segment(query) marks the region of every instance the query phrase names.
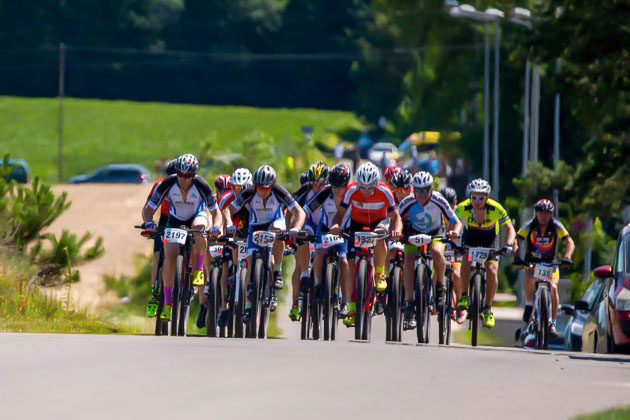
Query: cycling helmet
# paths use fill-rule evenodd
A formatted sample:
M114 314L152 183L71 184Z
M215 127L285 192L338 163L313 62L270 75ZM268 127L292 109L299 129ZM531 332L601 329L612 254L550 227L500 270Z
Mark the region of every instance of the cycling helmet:
M391 180L394 174L400 171L402 171L402 168L398 166L394 165L392 165L387 168L384 172L384 178L387 183L391 183Z
M304 185L307 181L308 183L308 171L303 171L300 176L300 185Z
M253 184L257 186L268 187L273 185L276 181L276 172L271 166L267 165L262 165L254 172L253 177Z
M176 165L177 159L175 159L168 161L164 166L164 171L166 174L167 175L172 175L176 174L177 170L176 169Z
M227 190L232 189L232 179L230 175L226 174L220 174L215 180L215 187L217 190L221 190L223 191Z
M199 167L199 163L197 159L194 155L190 154L184 154L179 156L175 164L175 168L177 172L185 174L192 173L196 173Z
M393 187L398 188L407 188L410 186L412 178L411 174L406 170L400 170L395 172L391 178L390 182Z
M363 186L371 186L376 184L379 178L379 170L374 164L370 162L366 162L359 167L356 173L356 177L359 184Z
M455 190L453 188L449 187L445 187L440 190L441 195L443 195L452 207L454 204L457 200L457 194Z
M343 163L339 163L332 168L329 173L328 177L328 181L332 187L341 187L347 185L350 179L350 170L347 164Z
M421 171L416 173L413 177L411 182L414 188L425 188L433 185L433 176L429 172Z
M468 189L468 193L479 193L490 194L491 190L491 186L490 185L486 180L479 178L478 179L474 179L469 185Z
M238 168L233 172L232 177L232 181L233 185L237 185L242 187L244 189L252 185L252 175L250 171L246 168Z
M555 209L554 205L550 200L546 199L539 199L541 200L537 201L534 207L534 210L548 213L552 213Z
M319 161L312 164L308 171L308 180L311 182L315 182L319 183L326 182L328 175L329 169L327 164L323 161Z

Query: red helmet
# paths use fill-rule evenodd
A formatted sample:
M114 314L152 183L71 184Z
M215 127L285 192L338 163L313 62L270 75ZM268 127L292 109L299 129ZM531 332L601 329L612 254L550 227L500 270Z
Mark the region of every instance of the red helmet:
M226 174L220 174L215 180L215 188L220 191L224 191L227 190L232 189L233 186L231 176Z
M392 178L394 174L400 171L402 171L402 168L396 165L392 165L387 168L384 173L384 178L387 183L390 183Z

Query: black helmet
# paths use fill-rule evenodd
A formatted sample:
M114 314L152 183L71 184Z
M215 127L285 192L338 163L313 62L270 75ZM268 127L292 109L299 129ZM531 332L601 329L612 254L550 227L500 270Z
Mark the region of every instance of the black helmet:
M539 211L549 213L553 213L555 208L554 203L547 199L540 199L535 205L534 207L536 211Z
M167 175L172 175L176 174L176 165L177 159L175 159L168 161L164 166L164 171L166 174Z
M261 186L266 187L274 185L276 181L276 172L271 166L267 165L263 165L257 169L253 175L253 184L256 186Z
M350 170L347 164L343 163L339 163L332 168L329 173L328 177L328 181L331 186L336 187L346 186L349 181L351 176L350 174Z
M328 176L329 170L328 166L324 161L319 161L312 164L308 171L308 180L311 182L326 182Z
M303 171L300 176L300 185L303 185L308 182L308 171Z
M457 194L455 190L453 188L449 187L445 187L440 190L440 192L449 203L452 207L457 200Z
M391 185L395 188L407 188L411 185L411 181L412 177L409 171L405 170L400 170L395 172L394 173L390 180Z

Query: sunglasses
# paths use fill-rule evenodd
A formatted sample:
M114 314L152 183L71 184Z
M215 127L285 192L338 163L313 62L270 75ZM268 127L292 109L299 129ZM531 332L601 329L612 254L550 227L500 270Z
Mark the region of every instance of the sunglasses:
M414 192L416 193L423 194L427 193L431 190L431 186L427 187L421 188L414 187Z
M243 189L243 186L241 185L233 185L233 187L234 191L239 192Z
M375 189L375 187L373 186L360 186L360 190L365 191L371 191Z
M272 186L256 186L256 190L259 191L270 191L272 188Z
M177 176L183 178L188 179L193 177L196 175L193 173L185 173L177 172Z
M405 194L409 192L409 188L399 187L395 187L394 190L395 193L401 193Z
M487 198L484 196L471 196L471 200L474 201L483 201Z

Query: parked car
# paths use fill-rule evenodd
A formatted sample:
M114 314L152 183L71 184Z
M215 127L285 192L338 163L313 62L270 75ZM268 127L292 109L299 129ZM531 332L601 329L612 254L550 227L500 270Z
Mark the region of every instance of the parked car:
M602 298L606 284L605 279L597 278L587 289L579 301L575 302L575 305L561 305L561 311L567 314L569 318L564 329L564 349L568 351L573 351L582 352L582 334L585 322L588 316L592 317Z
M80 183L134 183L143 184L152 182L152 178L150 173L144 166L131 164L111 164L98 169L89 174L71 177L67 182L71 184Z
M597 306L595 316L586 320L582 334L583 345L581 351L599 353L630 352L630 222L621 230L617 242L612 266L607 265L596 268L594 272L597 277L605 280L605 286L601 300Z
M397 146L392 143L388 142L378 142L373 144L368 151L368 159L378 166L382 166L383 160L388 160L391 155L398 152Z
M21 159L8 159L8 166L13 168L11 172L9 173L8 180L14 180L19 183L29 183L31 179L31 174L29 166L25 160ZM4 165L3 159L0 159L0 166Z

